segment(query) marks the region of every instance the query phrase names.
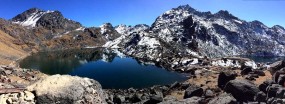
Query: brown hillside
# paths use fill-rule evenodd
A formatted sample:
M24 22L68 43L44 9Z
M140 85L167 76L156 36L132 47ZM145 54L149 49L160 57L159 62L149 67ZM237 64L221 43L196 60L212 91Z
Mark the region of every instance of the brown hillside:
M0 30L0 61L1 59L0 64L5 64L5 65L9 64L15 60L16 60L22 57L27 55L28 53L23 50L24 47L19 45L16 45L17 40L12 37L9 35Z

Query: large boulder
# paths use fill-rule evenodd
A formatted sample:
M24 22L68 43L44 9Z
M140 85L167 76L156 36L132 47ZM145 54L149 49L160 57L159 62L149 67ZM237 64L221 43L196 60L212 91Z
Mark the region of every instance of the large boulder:
M194 96L198 96L199 97L203 95L203 89L200 87L192 85L193 86L189 86L185 91L184 95L184 99L189 98Z
M278 61L272 64L270 64L270 70L269 70L272 75L277 71L280 70L280 69L285 67L285 61L283 60L279 61Z
M273 75L272 78L272 80L276 83L278 83L278 80L280 75L284 75L285 73L285 71L281 70L276 71Z
M28 85L28 90L33 91L35 91L37 104L38 103L52 104L54 103L71 104L71 103L75 104L84 103L93 103L97 104L106 103L103 91L100 84L96 81L91 79L78 77L77 76L61 75L53 75L39 81L29 86Z
M219 86L222 90L223 89L227 82L231 81L229 80L233 80L237 77L237 73L233 72L235 71L230 70L226 70L222 72L221 72L218 77L218 88Z
M278 84L284 86L285 84L284 85L285 79L285 75L280 75L277 82Z
M253 71L252 67L244 67L246 68L242 69L241 74L242 75L246 75Z
M254 101L254 98L256 94L260 91L256 86L255 84L247 80L235 79L237 80L232 80L227 83L224 89L226 92L230 93L239 101L245 102L250 101Z
M237 101L232 95L227 93L222 93L224 94L221 94L210 101L209 100L209 104L236 104L237 102Z
M280 85L276 84L271 84L273 85L268 86L267 90L268 94L267 92L267 96L266 100L267 98L267 103L270 104L284 104L285 102L285 100L283 100L285 97L285 88Z
M255 101L262 102L266 102L266 94L263 92L261 91L257 93L255 99Z
M272 84L268 86L266 92L267 90L267 98L271 98L271 97L275 98L277 94L277 92L281 87L282 89L282 86L277 84Z
M265 81L261 84L259 86L259 90L264 91L262 92L267 93L267 87L272 84L274 84L274 81L272 80L267 80Z

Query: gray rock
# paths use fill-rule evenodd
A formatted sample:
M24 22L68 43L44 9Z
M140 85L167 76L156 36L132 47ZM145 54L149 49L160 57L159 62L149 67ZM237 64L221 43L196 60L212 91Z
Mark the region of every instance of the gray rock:
M115 97L114 95L113 102L117 104L121 104L121 103L125 102L125 97L121 95L116 95Z
M266 90L268 86L274 83L274 81L272 80L267 80L265 81L261 84L259 86L259 90L264 91L262 92L267 93L267 90Z
M278 83L279 76L285 74L285 71L279 70L277 71L273 74L272 79L275 83Z
M91 79L78 77L74 76L64 75L53 75L40 80L32 85L28 86L28 90L32 91L36 91L35 92L37 96L36 99L38 103L46 103L50 104L55 103L64 103L62 104L73 103L77 104L80 103L106 103L104 94L100 84L96 81Z
M250 101L254 101L254 98L256 94L260 91L256 86L255 84L247 80L243 80L237 79L236 80L232 80L227 83L224 89L226 92L230 93L239 101L245 102Z
M261 70L253 70L253 73L258 75L261 76L265 76L265 73Z
M178 100L175 96L169 95L167 95L167 96L163 98L163 102L172 101L178 101Z
M185 91L184 95L184 99L189 98L194 96L198 96L199 97L203 95L203 89L200 87L199 87L192 85L193 86L189 86Z
M285 92L285 88L283 87L279 87L279 88L276 93L276 98L285 98L285 94L284 96Z
M4 71L6 75L10 75L12 72L12 70L4 70Z
M243 70L242 68L241 75L246 75L251 72L253 71L251 67L245 67Z
M224 93L222 94L221 94L210 101L209 100L209 104L236 104L237 102L237 100L230 94Z
M170 89L172 89L180 86L180 82L179 84L176 80L176 82L172 83L169 88Z
M280 70L280 69L285 67L285 62L283 59L282 61L278 61L272 64L270 64L270 70L269 70L272 75L277 71Z
M278 84L284 86L285 78L285 73L284 75L280 75L277 82Z
M129 88L128 91L131 93L133 93L137 91L133 88Z
M185 81L185 82L181 84L181 89L185 90L190 86L189 82Z
M170 100L164 101L158 104L204 104L200 102L203 100L203 99L199 97L194 96L194 97L189 98L181 100L174 99Z
M135 103L140 102L142 100L141 97L143 95L139 94L133 94L135 95L131 96L130 100L129 98L130 102Z
M205 91L205 97L211 97L215 96L214 92L213 91L208 89L208 90Z
M262 102L266 102L266 94L263 92L261 91L257 93L255 99L255 101Z
M152 96L152 98L151 96L149 100L144 103L146 104L154 104L159 103L163 101L163 98L160 96Z
M231 70L226 70L222 72L221 72L218 77L218 88L219 86L222 90L228 81L229 83L230 80L234 80L236 77L237 75L238 74Z
M272 97L276 97L276 94L279 88L283 86L277 84L273 84L268 86L266 92L267 90L267 99Z

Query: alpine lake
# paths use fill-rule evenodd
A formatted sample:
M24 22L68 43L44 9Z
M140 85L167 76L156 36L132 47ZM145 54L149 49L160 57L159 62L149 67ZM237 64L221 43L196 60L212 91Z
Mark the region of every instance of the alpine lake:
M156 66L152 64L143 63L131 57L126 56L117 50L111 50L103 48L86 49L82 49L64 50L59 51L55 51L41 52L35 53L25 58L19 62L20 68L34 69L38 70L46 74L50 75L59 74L63 75L66 74L74 76L87 77L96 80L101 84L103 88L108 89L117 89L138 88L143 88L150 87L156 85L168 85L173 83L177 81L178 82L184 81L188 79L186 76L180 73L168 71L160 67Z

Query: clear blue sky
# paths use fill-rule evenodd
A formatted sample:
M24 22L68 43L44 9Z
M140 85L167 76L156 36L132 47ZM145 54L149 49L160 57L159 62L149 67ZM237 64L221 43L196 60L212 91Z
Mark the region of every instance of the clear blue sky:
M166 11L178 6L188 4L194 8L200 11L211 11L213 14L220 10L227 10L234 15L242 19L247 21L258 20L262 22L268 26L279 25L285 27L285 0L1 0L0 9L0 17L6 19L10 19L20 13L30 8L35 7L45 10L58 10L62 12L65 17L79 22L88 27L93 26L99 26L104 23L109 22L114 25L123 24L131 25L140 24L146 24L151 25L157 17Z

